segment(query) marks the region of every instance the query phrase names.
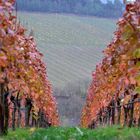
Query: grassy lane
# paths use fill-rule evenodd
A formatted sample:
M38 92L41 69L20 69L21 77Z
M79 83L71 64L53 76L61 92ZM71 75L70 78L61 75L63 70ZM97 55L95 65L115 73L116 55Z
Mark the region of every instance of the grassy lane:
M99 128L95 130L84 129L74 128L64 128L58 127L60 128L39 129L32 128L30 129L17 129L16 132L14 132L10 131L8 135L8 136L0 138L0 140L140 140L140 129L138 128L123 128L115 126L116 127Z

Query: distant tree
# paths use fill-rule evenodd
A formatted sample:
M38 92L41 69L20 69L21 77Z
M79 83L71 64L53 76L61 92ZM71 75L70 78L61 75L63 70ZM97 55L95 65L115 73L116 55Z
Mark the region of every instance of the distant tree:
M115 0L114 3L109 0L107 0L107 4L102 3L100 0L29 0L17 0L17 4L18 10L25 11L31 11L44 12L48 12L55 13L53 12L64 13L70 13L86 15L90 15L102 17L119 17L122 13L122 9L123 5L122 4L119 0Z

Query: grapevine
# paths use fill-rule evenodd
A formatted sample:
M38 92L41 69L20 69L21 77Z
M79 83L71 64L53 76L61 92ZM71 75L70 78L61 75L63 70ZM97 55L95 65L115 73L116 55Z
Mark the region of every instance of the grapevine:
M46 67L42 60L42 55L37 49L36 44L33 37L29 35L28 37L26 34L26 29L17 21L17 17L13 14L14 12L14 8L15 0L5 0L7 1L0 0L0 134L6 134L8 130L8 127L12 127L14 131L16 126L21 127L27 126L36 125L42 127L44 124L49 126L52 125L58 125L59 121L58 114L56 106L56 102L52 94L52 88L47 76L46 71Z
M96 70L93 74L93 80L88 91L87 99L86 104L83 109L81 121L81 125L84 127L95 127L101 124L105 125L108 124L118 124L131 126L140 124L140 104L139 100L140 96L140 72L139 74L140 68L140 1L138 0L135 2L126 4L126 10L122 18L118 22L118 28L116 32L115 31L115 36L113 40L104 51L105 56L101 63L96 66ZM133 102L133 104L130 103Z

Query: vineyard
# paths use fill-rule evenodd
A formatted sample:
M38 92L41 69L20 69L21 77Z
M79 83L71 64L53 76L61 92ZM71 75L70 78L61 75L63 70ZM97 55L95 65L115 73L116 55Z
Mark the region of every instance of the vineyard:
M96 70L92 75L93 80L88 90L87 100L82 112L81 121L81 127L65 128L59 127L59 118L56 101L54 97L52 88L46 72L46 67L42 59L43 55L38 50L32 32L28 34L26 30L17 19L17 13L14 8L16 4L15 0L0 0L0 135L5 140L11 137L14 139L44 139L83 140L94 139L98 140L105 139L109 140L114 139L137 139L140 135L139 131L140 123L140 0L126 4L126 10L122 18L118 22L118 27L113 40L104 51L105 56L101 63L96 66ZM85 128L98 128L94 131ZM106 130L101 127L106 127ZM134 127L132 129L128 127Z
M0 135L7 134L8 130L8 127L12 128L14 131L16 127L27 127L31 126L44 127L55 126L59 124L59 120L56 105L55 99L53 98L51 85L47 77L46 71L46 67L42 60L42 54L37 50L36 45L33 38L30 34L29 36L25 35L26 29L20 25L21 24L17 21L17 17L13 13L15 1L13 0L8 0L6 1L0 0Z
M81 125L84 127L94 128L101 125L107 125L120 124L126 126L140 126L140 72L139 74L140 68L140 1L138 0L134 3L127 4L125 13L118 23L118 28L115 34L114 40L109 44L107 48L104 52L105 56L101 63L97 64L96 70L93 74L93 80L89 89L88 92L86 104L83 110L82 114Z

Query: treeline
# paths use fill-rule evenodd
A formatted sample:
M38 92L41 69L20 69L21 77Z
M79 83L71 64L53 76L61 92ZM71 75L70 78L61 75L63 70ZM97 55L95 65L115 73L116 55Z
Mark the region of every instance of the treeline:
M21 11L29 11L36 12L34 11L40 12L57 13L69 13L81 15L86 15L102 17L107 17L114 18L119 17L122 15L123 9L123 4L119 1L121 0L116 0L113 2L112 2L109 0L107 0L107 2L106 4L101 2L100 0L29 0L17 0L17 9Z

